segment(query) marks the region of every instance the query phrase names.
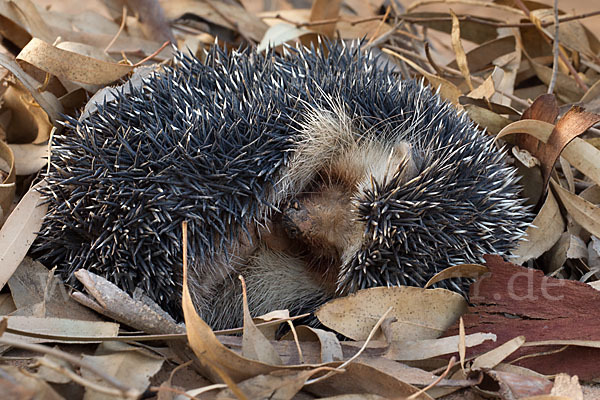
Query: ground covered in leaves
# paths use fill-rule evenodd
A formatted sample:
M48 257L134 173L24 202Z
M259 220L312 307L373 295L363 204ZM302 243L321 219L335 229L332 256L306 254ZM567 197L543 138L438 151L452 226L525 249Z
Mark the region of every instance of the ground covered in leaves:
M559 2L557 9L548 2L513 0L421 0L414 3L378 0L244 0L234 1L149 0L77 2L0 0L0 138L0 221L0 315L0 392L4 399L140 398L143 394L160 398L314 399L444 398L561 399L600 398L600 299L600 28L600 6L595 1ZM71 292L48 269L26 255L46 212L35 187L52 154L50 137L65 115L76 115L94 93L126 80L140 66L170 63L173 50L168 44L200 54L211 45L268 47L285 43L315 44L321 34L335 40L363 39L362 44L389 60L399 78L421 78L510 150L511 160L517 167L535 219L510 263L490 254L483 265L459 265L442 272L429 283L456 275L476 278L467 303L461 295L444 290L406 287L369 289L325 304L315 314L328 331L290 323L297 318L280 309L253 319L246 311L243 329L214 333L195 313L184 284L185 329L94 275L81 270L77 276L88 293Z

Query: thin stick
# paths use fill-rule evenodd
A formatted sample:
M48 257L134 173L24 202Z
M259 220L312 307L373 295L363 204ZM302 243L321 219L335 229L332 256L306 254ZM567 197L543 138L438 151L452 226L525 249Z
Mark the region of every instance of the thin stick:
M550 82L547 93L552 94L555 86L558 74L558 68L559 46L559 34L558 11L558 0L554 0L554 11L555 29L553 49L553 65L551 81Z
M375 39L379 33L381 29L381 28L385 23L390 14L391 8L389 5L386 10L385 14L381 20L371 38L368 42L366 46L368 47L371 43L372 44Z
M132 66L135 67L136 67L151 59L160 53L166 46L170 44L170 41L167 41L163 43L159 49L158 49L153 53L148 56L137 63Z
M448 375L451 369L454 365L456 361L455 357L453 356L449 361L448 365L445 371L433 382L426 387L414 393L410 396L405 399L407 400L411 400L415 399L419 396L435 386L443 379Z
M559 56L561 60L568 68L570 73L579 87L586 91L590 88L585 84L572 65L563 53L562 51L559 51ZM531 14L529 10L522 0L514 0L516 5L527 15L527 17L531 19ZM550 44L550 40L546 34L538 28L544 39Z
M291 321L287 321L293 335L299 356L299 363L304 364L305 362L302 351L299 341L297 333L293 323Z
M123 30L126 22L127 14L127 7L125 4L123 5L122 20L120 26L117 33L115 35L111 40L104 50L104 53L108 53L108 51L116 41L118 37L119 37Z

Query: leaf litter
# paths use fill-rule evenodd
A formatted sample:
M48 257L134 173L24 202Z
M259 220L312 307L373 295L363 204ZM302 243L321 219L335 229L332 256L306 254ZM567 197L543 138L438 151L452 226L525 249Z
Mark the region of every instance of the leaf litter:
M600 284L600 122L600 30L596 28L600 9L583 2L556 10L545 1L500 0L344 1L257 0L227 1L94 1L89 3L21 0L0 2L2 84L0 111L0 198L1 298L0 349L5 357L0 362L0 388L12 398L139 398L143 393L160 398L270 398L277 399L344 398L480 398L491 395L502 398L577 399L600 397L593 383L600 378L599 292ZM215 42L230 46L276 46L286 43L314 44L321 35L344 39L363 39L364 47L377 48L403 78L422 78L502 144L509 145L536 219L509 262L489 256L485 265L456 265L434 277L431 283L459 275L478 279L471 287L470 303L442 289L374 288L325 304L315 314L329 330L293 325L294 317L282 309L266 316L251 316L245 309L243 329L215 333L199 318L184 291L185 326L176 324L142 297L134 299L92 274L80 273L88 293L71 292L26 255L45 213L33 184L53 154L48 142L64 113L75 115L91 96L112 96L107 88L121 83L131 75L149 73L172 57L170 43L198 54ZM282 325L289 331L276 341Z

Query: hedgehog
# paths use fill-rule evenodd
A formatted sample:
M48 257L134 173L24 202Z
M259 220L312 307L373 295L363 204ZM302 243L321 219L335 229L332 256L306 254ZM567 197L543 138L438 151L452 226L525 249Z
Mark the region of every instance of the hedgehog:
M126 84L79 119L67 118L64 132L53 137L51 161L43 191L49 211L31 253L74 285L73 273L81 267L103 276L130 294L140 289L176 318L181 318L182 221L188 221L189 286L198 314L215 329L242 325L240 274L247 280L249 309L255 316L280 308L295 313L309 311L332 298L375 286L424 285L435 273L454 264L479 261L485 253L508 254L532 221L520 192L516 170L507 163L505 152L461 113L419 81L400 79L382 58L359 44L324 43L313 47L285 47L282 53L248 49L226 50L215 45L201 59L178 51L174 64L150 75L138 86ZM436 285L464 293L465 281L450 279Z

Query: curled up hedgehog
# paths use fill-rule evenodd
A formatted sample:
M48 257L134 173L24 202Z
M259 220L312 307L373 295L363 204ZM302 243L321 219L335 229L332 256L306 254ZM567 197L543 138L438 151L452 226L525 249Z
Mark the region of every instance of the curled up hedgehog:
M66 132L53 138L51 164L44 193L50 209L32 253L50 268L56 266L66 280L73 283L73 272L81 267L103 276L131 294L138 287L176 317L181 317L182 220L189 223L190 288L199 315L215 328L241 326L241 290L237 274L245 276L251 312L255 315L287 307L293 314L308 311L331 298L363 288L385 285L423 286L433 274L453 264L479 261L483 253L508 253L530 221L513 168L505 163L503 153L463 115L418 82L401 80L379 62L372 52L360 50L359 45L328 45L315 49L287 49L284 55L212 48L204 61L179 53L174 66L146 78L140 88L126 85L84 118L68 120ZM437 285L459 291L463 289L459 280L446 280Z

